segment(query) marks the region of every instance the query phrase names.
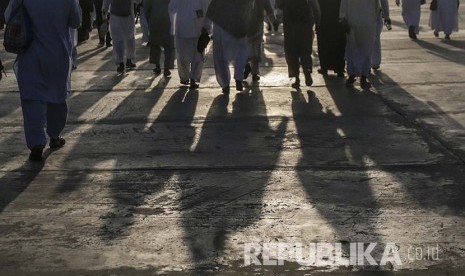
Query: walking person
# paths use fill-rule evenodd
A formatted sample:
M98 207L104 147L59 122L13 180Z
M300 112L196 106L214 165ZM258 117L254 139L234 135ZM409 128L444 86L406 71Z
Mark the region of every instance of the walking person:
M117 73L123 73L125 69L130 70L136 68L135 59L135 20L133 0L104 0L102 8L102 14L103 20L107 20L108 13L110 13L110 22L109 20L110 31L113 41L113 51L115 62L117 66ZM126 59L126 66L124 62Z
M371 60L380 8L380 4L379 0L341 0L340 13L340 20L346 24L347 42L345 54L345 58L347 63L347 72L349 76L346 82L346 86L350 87L355 83L356 77L360 77L361 88L366 89L371 86L366 79L370 72Z
M71 54L73 45L69 31L69 28L77 29L81 23L81 11L77 0L11 0L5 14L7 21L12 17L14 12L20 4L24 5L32 21L34 33L33 41L25 52L17 56L15 64L15 72L19 88L24 121L24 127L27 145L31 152L28 158L33 161L43 161L43 149L47 143L46 132L50 139L49 146L53 149L61 148L65 143L65 139L60 137L66 123L68 109L66 101L67 95L70 90Z
M314 83L311 76L312 70L312 47L314 35L313 29L314 25L319 28L321 15L319 5L317 0L277 0L278 7L283 10L284 45L285 55L286 61L288 65L289 78L295 78L295 82L291 86L297 89L300 87L300 65L302 66L304 77L305 75L305 85L310 86Z
M337 75L339 77L344 77L345 63L344 54L345 56L346 39L346 35L339 21L339 13L341 0L319 0L319 2L321 13L321 22L317 32L318 52L320 63L320 68L318 72L323 75L327 75L329 70L333 70Z
M421 14L421 6L426 0L402 0L402 14L405 23L408 28L409 32L409 37L416 40L419 33L419 25ZM396 5L399 6L401 2L401 0L396 0Z
M103 0L93 0L95 10L96 18L96 26L98 31L99 39L98 47L103 47L104 45L107 47L111 47L112 45L111 41L112 41L111 35L109 31L104 34L100 34L100 30L104 21L102 9L103 5ZM105 18L105 21L109 19L107 14L107 18Z
M83 43L83 42L88 40L90 36L89 33L91 32L92 28L92 23L91 14L93 10L93 5L92 0L79 0L80 8L81 6L82 16L82 23L79 29L78 30L78 43Z
M445 39L449 40L453 31L458 32L458 12L460 1L458 0L432 0L430 7L431 11L429 25L434 31L435 38L439 36L439 32L444 32L445 36Z
M252 13L251 21L247 36L248 38L248 63L246 63L244 73L244 79L247 79L250 73L252 73L252 81L260 81L259 70L259 62L260 64L263 48L263 36L264 32L263 27L263 23L266 15L268 19L268 22L271 22L273 26L277 26L278 23L274 14L274 10L269 0L255 0L255 2Z
M170 0L144 0L143 4L149 24L149 30L150 36L149 40L150 48L150 55L149 62L156 65L153 71L156 75L161 74L161 69L160 62L162 50L163 48L164 58L164 67L163 74L167 77L171 75L170 69L174 69L175 49L174 36L172 35L171 26L172 26L169 11L169 6Z
M174 21L174 33L176 41L177 63L180 82L183 85L190 85L191 90L199 87L199 84L202 74L204 59L203 55L197 50L197 43L202 32L208 32L209 28L209 20L205 17L211 0L171 0L169 6L169 11Z
M244 71L248 56L247 34L249 29L253 6L255 1L253 0L212 0L207 12L207 16L213 23L213 56L216 78L224 94L229 94L230 90L230 83L231 77L229 69L229 63L234 61L234 77L237 91L243 91L243 83Z
M371 66L373 70L378 70L380 67L382 58L381 39L381 33L385 24L390 30L391 26L391 21L390 17L389 4L388 0L380 0L381 9L378 14L377 28L375 37L373 51L371 61Z

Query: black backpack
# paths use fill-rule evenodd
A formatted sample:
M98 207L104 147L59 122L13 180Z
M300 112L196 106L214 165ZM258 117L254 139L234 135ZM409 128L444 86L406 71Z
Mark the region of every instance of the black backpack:
M24 0L23 0L17 8L13 11L10 19L6 22L6 26L4 34L4 41L3 43L6 51L12 53L16 54L20 54L24 53L28 49L31 44L33 40L33 24L28 12L23 4Z

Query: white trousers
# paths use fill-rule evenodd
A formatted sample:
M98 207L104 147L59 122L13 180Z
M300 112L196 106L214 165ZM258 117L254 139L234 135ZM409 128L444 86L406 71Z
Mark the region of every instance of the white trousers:
M179 76L181 81L188 81L189 79L193 79L199 83L201 78L203 67L203 57L197 50L197 46L198 38L184 38L176 37L177 63Z
M214 65L217 81L222 88L229 86L231 77L229 67L230 62L234 62L234 76L235 80L242 81L244 76L244 70L248 57L248 44L247 35L241 38L237 38L231 35L218 25L214 24L213 29L213 53Z
M125 59L135 60L135 24L133 16L122 17L113 15L110 15L110 32L113 39L113 51L116 64L123 63Z

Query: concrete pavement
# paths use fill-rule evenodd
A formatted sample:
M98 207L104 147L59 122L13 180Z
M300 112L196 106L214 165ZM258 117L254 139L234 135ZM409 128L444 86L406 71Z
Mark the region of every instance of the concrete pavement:
M138 70L117 76L110 49L96 48L96 37L79 47L78 69L73 73L73 91L70 97L70 116L64 135L68 144L57 152L46 151L47 161L43 164L30 164L27 160L17 86L11 70L14 56L0 52L9 76L0 82L0 275L155 275L160 274L303 275L465 275L465 122L464 109L465 35L461 32L452 35L451 42L436 38L427 28L428 10L423 8L422 31L417 42L409 39L398 8L392 3L393 31L383 33L383 62L380 69L370 77L373 87L368 91L345 88L343 80L331 76L324 78L314 72L314 86L297 91L290 88L282 47L283 36L280 32L266 35L260 83L247 83L245 92L224 97L216 82L209 54L200 90L192 91L181 88L175 70L172 78L155 77L147 61L148 48L138 46ZM278 243L292 245L279 255L286 260L283 266L247 265L244 253L251 244L259 248ZM300 242L307 251L315 243L341 244L343 261L326 264L328 257L322 257L314 264L302 264L294 254ZM350 243L378 243L373 253L377 265L343 265L352 255ZM400 260L380 265L383 251L389 243L396 246ZM265 254L256 257L263 263Z

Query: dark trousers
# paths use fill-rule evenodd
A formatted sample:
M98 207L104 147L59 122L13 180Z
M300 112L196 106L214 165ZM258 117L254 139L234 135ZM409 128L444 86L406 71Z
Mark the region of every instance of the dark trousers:
M68 108L66 102L57 104L31 100L22 100L21 103L23 114L25 135L28 148L31 149L42 144L44 147L47 143L46 134L52 139L60 138L59 137L65 126L67 118Z
M100 30L101 26L103 22L102 10L103 0L94 0L95 11L96 17L96 24L97 30ZM99 43L102 44L104 43L108 44L110 43L112 39L111 38L110 32L107 32L106 37L100 37L100 34L99 37Z
M285 55L286 61L288 65L288 69L289 77L299 77L299 67L301 66L305 73L312 73L312 53L313 33L311 25L303 24L297 24L299 23L292 24L284 22L284 45Z
M158 67L160 64L161 55L162 51L162 47L163 47L164 57L164 69L173 69L174 67L175 54L174 37L171 37L172 41L170 41L164 45L154 45L150 44L150 56L149 63L154 64Z

